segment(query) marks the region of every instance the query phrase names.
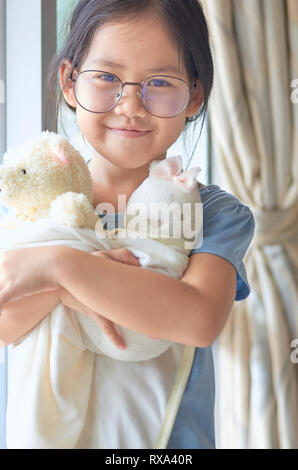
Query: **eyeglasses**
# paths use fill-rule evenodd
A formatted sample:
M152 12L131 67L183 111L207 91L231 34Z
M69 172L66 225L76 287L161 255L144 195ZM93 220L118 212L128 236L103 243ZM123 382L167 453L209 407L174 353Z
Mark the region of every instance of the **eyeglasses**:
M104 71L96 70L86 70L77 74L74 79L71 74L70 79L74 84L74 92L77 103L84 109L93 113L104 113L110 111L116 107L123 95L125 85L138 86L139 88L137 94L140 97L147 112L157 117L164 118L176 117L185 110L189 102L191 93L196 89L196 85L190 90L188 83L181 79L166 75L151 76L145 79L142 83L136 82L122 82L120 78L113 74Z

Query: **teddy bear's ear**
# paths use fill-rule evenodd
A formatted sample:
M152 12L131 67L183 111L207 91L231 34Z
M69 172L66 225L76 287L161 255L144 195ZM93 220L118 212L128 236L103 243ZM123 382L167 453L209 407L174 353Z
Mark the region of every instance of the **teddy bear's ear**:
M179 156L168 157L160 161L155 164L155 160L153 166L151 163L150 170L150 176L162 179L166 179L171 176L177 175L183 171L183 165L182 158L179 154Z
M55 145L51 147L51 148L55 157L56 158L66 166L68 166L70 165L70 161L66 155L62 146L60 145Z

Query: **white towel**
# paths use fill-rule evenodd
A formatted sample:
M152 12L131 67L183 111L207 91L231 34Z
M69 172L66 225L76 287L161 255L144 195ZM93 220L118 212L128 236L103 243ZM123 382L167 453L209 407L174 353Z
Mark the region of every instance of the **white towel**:
M190 370L193 358L194 348L162 340L154 340L144 335L119 326L119 330L125 339L128 348L122 351L114 346L91 319L80 313L59 304L52 312L18 342L9 347L9 365L7 427L7 448L162 448L166 445ZM27 222L14 229L1 229L1 250L7 250L33 246L65 245L88 252L125 246L140 260L141 266L180 278L187 266L188 258L183 250L165 245L151 239L99 239L93 230L67 227L56 223L48 218L37 222Z

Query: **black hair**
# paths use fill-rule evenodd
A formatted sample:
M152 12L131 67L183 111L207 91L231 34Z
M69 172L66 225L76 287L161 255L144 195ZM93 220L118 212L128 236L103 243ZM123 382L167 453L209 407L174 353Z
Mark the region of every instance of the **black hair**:
M214 75L213 61L209 41L209 31L201 4L198 0L79 0L71 15L67 26L68 32L63 48L54 57L49 67L47 82L47 86L49 90L48 101L54 98L56 105L56 120L57 120L61 101L64 101L62 89L57 97L57 87L58 71L63 60L68 59L72 64L71 72L75 69L80 69L87 55L93 39L99 27L110 21L115 21L130 17L137 17L151 11L157 11L165 22L183 58L190 81L199 80L203 89L204 97L203 105L195 116L186 118L186 125L191 122L196 121L203 116L202 130L207 112L208 102L213 85ZM72 107L65 102L68 107L74 111Z

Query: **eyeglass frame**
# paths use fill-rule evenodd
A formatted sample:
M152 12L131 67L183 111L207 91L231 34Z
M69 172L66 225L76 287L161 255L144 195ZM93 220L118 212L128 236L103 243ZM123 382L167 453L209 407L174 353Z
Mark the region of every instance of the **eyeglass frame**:
M186 86L188 90L188 96L187 101L182 111L177 114L173 116L159 116L149 111L146 107L142 97L142 93L138 95L141 99L143 105L146 111L150 114L156 117L163 119L168 119L176 117L183 113L187 107L189 103L192 94L197 88L196 82L192 88L189 87L188 83L184 80L180 78L168 75L152 75L147 77L141 82L123 82L116 74L109 72L101 70L93 69L88 69L80 72L73 79L73 71L69 76L68 80L72 81L75 98L78 104L85 110L92 113L97 114L103 114L109 112L115 108L119 103L123 95L124 86L129 85L140 86L141 90L143 89L143 85L148 79L156 77L171 78L183 82ZM109 109L105 111L91 111L83 106L78 100L76 94L75 88L75 84L79 76L86 72L100 72L104 74L112 75L118 79L121 84L121 93L116 103Z

